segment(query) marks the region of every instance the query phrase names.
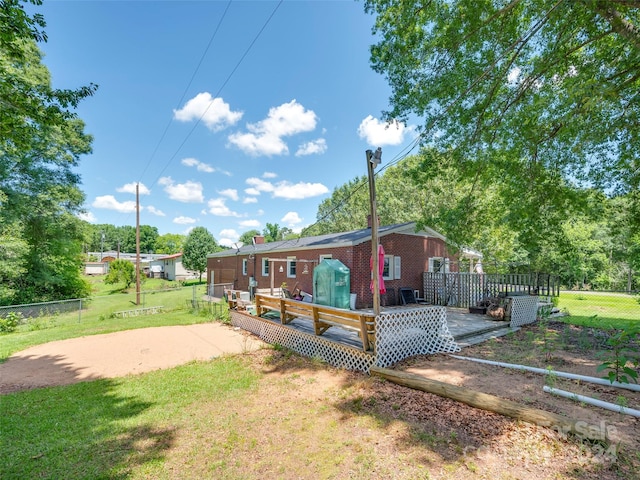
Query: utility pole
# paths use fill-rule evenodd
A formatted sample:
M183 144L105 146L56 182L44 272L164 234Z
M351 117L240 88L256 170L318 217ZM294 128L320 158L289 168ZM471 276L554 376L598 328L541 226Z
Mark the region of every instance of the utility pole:
M136 183L136 305L140 305L140 220L139 216L140 212L139 197L139 183Z
M376 203L376 196L374 172L375 166L379 165L381 161L381 148L379 147L374 153L370 150L366 150L366 155L368 174L370 199L371 219L372 270L373 300L373 309L376 316L380 314L380 300L379 277L378 239L378 223Z

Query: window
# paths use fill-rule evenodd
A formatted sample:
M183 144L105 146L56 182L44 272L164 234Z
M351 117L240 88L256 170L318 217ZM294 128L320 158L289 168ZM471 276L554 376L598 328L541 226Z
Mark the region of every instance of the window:
M290 278L295 278L296 276L296 262L297 264L295 257L289 257L287 260L287 277Z
M248 272L247 267L248 269L248 261L247 259L243 259L242 262L242 274L246 276Z
M383 280L392 280L401 278L401 257L390 255L385 255L384 259L383 276Z
M385 280L389 280L393 279L393 256L387 255L385 255L384 258L383 275L383 279Z
M332 254L322 254L320 255L319 256L319 262L321 262L325 259L332 259Z
M262 276L269 276L270 272L270 264L268 258L263 258L262 261Z
M429 265L429 272L440 273L449 273L449 259L441 257L433 257L428 259Z

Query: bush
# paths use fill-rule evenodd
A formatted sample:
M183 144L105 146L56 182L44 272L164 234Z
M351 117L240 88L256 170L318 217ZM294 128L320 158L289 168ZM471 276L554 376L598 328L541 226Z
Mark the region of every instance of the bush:
M14 332L21 321L23 317L20 312L10 312L4 317L0 317L0 333L10 333Z

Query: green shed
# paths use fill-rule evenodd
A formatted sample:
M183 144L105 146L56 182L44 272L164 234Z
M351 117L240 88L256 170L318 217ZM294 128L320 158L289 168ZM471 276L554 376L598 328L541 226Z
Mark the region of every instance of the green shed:
M331 306L339 308L349 309L350 305L350 269L337 259L325 259L314 269L313 276L313 299L314 303L321 305Z

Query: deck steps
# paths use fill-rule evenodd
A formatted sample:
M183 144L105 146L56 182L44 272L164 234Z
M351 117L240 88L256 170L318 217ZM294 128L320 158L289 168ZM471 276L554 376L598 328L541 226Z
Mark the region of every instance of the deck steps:
M489 340L495 338L508 335L509 334L517 331L521 328L517 327L513 328L508 326L498 325L498 326L471 333L462 334L454 338L455 342L462 348L481 343Z

